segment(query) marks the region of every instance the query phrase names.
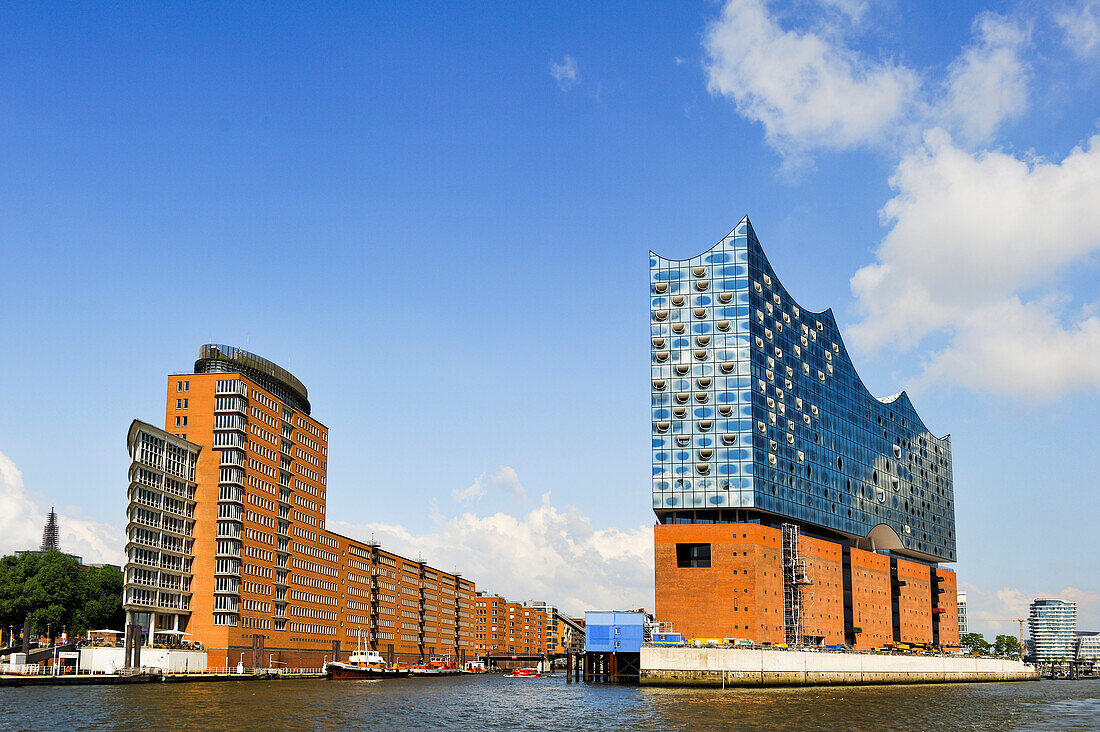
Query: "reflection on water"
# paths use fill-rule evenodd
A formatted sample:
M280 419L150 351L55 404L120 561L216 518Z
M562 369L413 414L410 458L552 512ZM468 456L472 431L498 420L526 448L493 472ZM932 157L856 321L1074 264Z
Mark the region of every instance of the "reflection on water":
M66 688L60 687L0 689L0 730L78 729L251 730L447 729L494 730L525 728L588 730L626 729L645 730L755 729L838 730L968 729L975 730L1100 729L1100 681L1054 681L1006 684L971 684L777 689L697 690L566 684L564 678L514 679L491 676L349 682L309 681L261 681Z

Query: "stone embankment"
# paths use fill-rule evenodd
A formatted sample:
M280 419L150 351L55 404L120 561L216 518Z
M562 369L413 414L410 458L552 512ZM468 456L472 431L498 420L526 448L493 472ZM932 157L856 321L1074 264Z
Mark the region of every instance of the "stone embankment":
M898 655L867 653L842 653L753 649L675 647L644 647L641 651L640 683L648 685L733 687L740 686L788 686L1020 681L1039 680L1039 675L1035 667L1016 660L952 656Z

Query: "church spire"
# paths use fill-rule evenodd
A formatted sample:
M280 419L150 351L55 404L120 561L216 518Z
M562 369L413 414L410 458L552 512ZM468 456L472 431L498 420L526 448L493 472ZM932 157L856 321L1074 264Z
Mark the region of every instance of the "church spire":
M41 549L43 551L59 550L59 525L56 513L52 505L44 528Z

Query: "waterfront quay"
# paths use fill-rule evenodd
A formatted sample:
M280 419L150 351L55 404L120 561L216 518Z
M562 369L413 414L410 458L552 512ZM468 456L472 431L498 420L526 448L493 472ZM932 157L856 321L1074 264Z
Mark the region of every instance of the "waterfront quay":
M755 649L673 647L642 647L640 654L640 683L658 685L711 686L721 687L936 683L1037 681L1040 676L1036 668L1019 660L951 655L910 655Z

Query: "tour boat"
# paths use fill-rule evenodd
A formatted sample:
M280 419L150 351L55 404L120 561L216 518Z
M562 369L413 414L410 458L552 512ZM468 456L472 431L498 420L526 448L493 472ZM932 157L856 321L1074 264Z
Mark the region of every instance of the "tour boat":
M526 668L517 668L509 675L512 677L528 678L535 677L541 677L541 672L536 668L528 667Z
M379 652L375 650L360 650L355 651L351 654L347 663L336 661L328 662L324 668L328 679L345 680L391 678L406 677L410 674L408 669L389 668L385 661Z

